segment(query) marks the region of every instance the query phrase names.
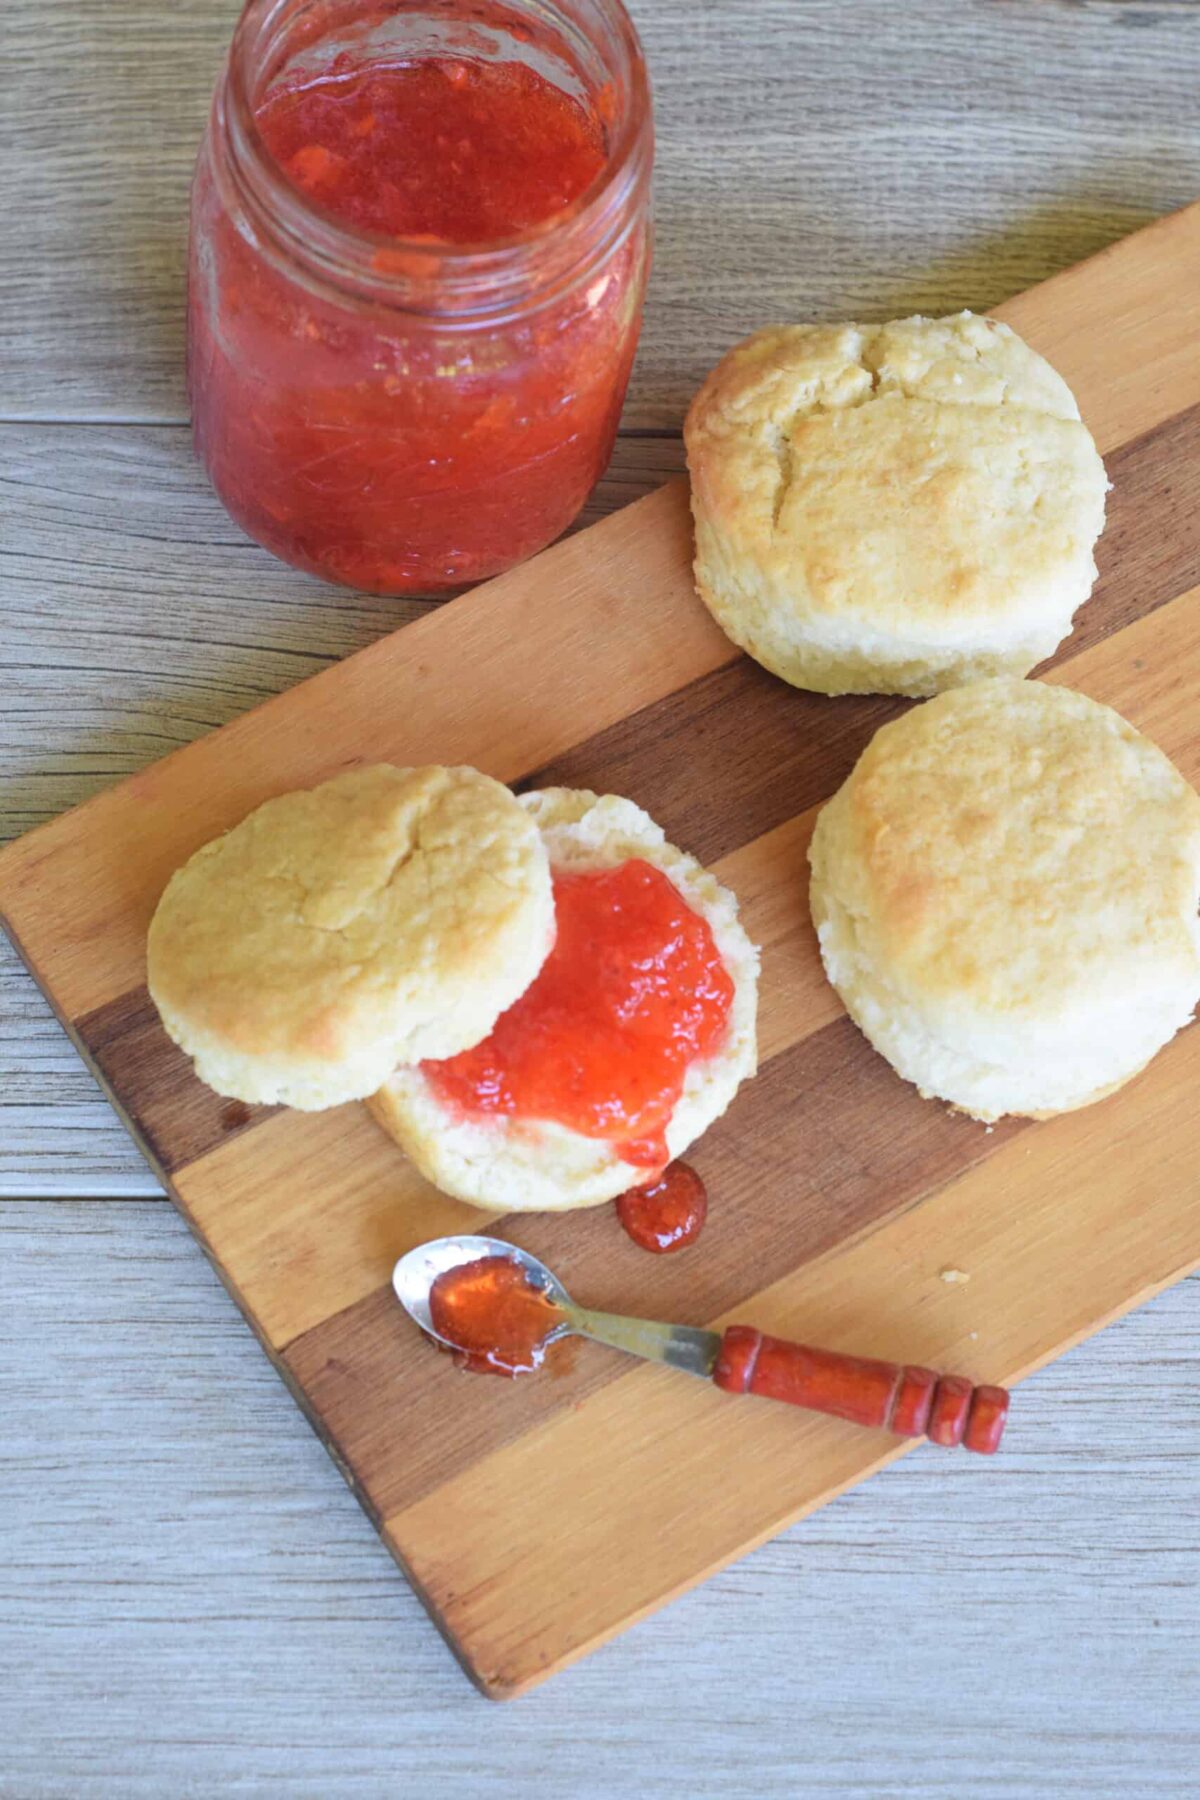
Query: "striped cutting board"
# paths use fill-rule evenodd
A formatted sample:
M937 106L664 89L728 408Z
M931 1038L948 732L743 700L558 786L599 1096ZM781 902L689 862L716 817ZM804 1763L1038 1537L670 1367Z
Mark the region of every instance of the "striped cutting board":
M677 482L29 835L0 856L0 909L9 932L349 1482L469 1671L491 1696L516 1694L901 1452L895 1441L713 1390L585 1345L569 1374L507 1386L462 1375L423 1346L387 1286L393 1259L424 1237L486 1223L419 1180L359 1106L308 1116L223 1102L200 1085L160 1029L142 983L144 930L167 876L193 849L267 797L365 760L472 762L510 783L567 783L630 794L738 892L749 929L764 947L761 1072L693 1157L709 1184L713 1211L702 1243L679 1258L648 1258L623 1237L610 1210L502 1220L496 1228L547 1258L584 1302L701 1324L742 1317L772 1331L1009 1383L1200 1261L1200 1031L1186 1031L1121 1095L1055 1122L985 1128L920 1099L867 1048L822 978L807 914L805 850L815 811L898 701L800 695L736 654L693 597L685 486ZM1200 206L1190 207L999 309L1074 386L1114 481L1099 584L1051 675L1116 706L1200 780Z

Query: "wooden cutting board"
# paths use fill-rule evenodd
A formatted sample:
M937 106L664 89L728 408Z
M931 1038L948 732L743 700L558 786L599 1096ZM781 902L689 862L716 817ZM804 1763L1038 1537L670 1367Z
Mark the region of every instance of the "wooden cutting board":
M242 1107L208 1093L161 1031L144 987L144 931L169 873L197 847L269 796L367 760L472 762L509 783L578 785L630 794L735 889L762 950L761 1072L692 1156L709 1184L713 1211L701 1244L677 1258L646 1257L623 1237L610 1210L493 1220L495 1229L546 1257L585 1303L702 1324L741 1318L787 1335L1010 1383L1200 1263L1200 1032L1188 1029L1122 1094L1057 1121L984 1127L920 1099L866 1046L823 979L807 915L805 850L814 815L875 729L904 703L880 698L828 700L790 690L735 653L693 596L685 486L678 481L36 831L0 855L0 913L11 936L342 1471L469 1671L490 1696L515 1695L904 1451L893 1439L743 1399L585 1345L568 1375L507 1385L463 1375L425 1346L392 1299L388 1278L396 1256L429 1235L483 1227L488 1217L432 1191L356 1105L313 1116ZM1200 204L1170 217L999 309L1070 381L1106 458L1113 488L1098 587L1050 674L1118 708L1200 782Z

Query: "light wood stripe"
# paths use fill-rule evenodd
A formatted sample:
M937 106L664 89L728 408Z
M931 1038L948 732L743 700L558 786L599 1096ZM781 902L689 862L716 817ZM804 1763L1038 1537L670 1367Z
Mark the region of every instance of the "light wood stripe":
M406 1162L360 1107L313 1115L281 1114L178 1172L172 1182L179 1199L222 1258L237 1266L242 1289L265 1334L280 1348L385 1286L393 1259L414 1243L489 1217L438 1195ZM739 896L749 931L763 947L760 1038L764 1061L779 1056L841 1016L841 1003L824 979L808 915L805 852L815 813L811 811L724 859L717 871ZM1126 715L1159 743L1191 779L1200 781L1200 745L1191 720L1191 694L1200 683L1200 592L1199 587L1055 670L1051 676L1107 702L1119 698ZM735 1102L734 1126L749 1096Z
M1196 353L1195 297L1200 291L1200 205L1199 201L1152 224L1133 236L993 309L1048 358L1070 383L1102 454L1150 430L1164 418L1200 402L1200 358ZM1137 259L1121 253L1136 243ZM1139 345L1150 353L1142 361L1135 351Z
M734 1400L681 1375L637 1368L515 1443L488 1455L384 1523L384 1537L425 1593L441 1595L440 1620L487 1691L499 1698L518 1693L904 1452L895 1440L758 1401ZM987 1161L856 1245L834 1251L753 1298L752 1318L765 1329L850 1350L958 1369L977 1379L1012 1382L1197 1265L1200 1201L1192 1139L1175 1128L1200 1083L1200 1032L1188 1031L1114 1100L1022 1132ZM970 1273L970 1284L949 1286L938 1275L949 1264ZM1019 1443L1022 1400L1017 1396L1009 1438ZM1155 1160L1145 1157L1147 1140L1161 1146Z
M226 1145L171 1177L175 1198L221 1259L237 1267L243 1295L264 1335L278 1348L387 1283L395 1259L429 1237L485 1228L488 1215L442 1195L417 1172L361 1105L312 1114L285 1113L274 1117L239 1142Z

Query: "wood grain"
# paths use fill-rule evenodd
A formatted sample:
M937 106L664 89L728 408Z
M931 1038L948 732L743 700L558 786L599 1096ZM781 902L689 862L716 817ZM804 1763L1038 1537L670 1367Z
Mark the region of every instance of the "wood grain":
M191 1792L381 1797L437 1778L446 1800L560 1792L566 1766L580 1800L627 1792L725 1798L750 1769L756 1795L961 1800L984 1780L1000 1800L1194 1794L1198 1704L1193 1281L1023 1387L1003 1464L987 1474L923 1451L741 1563L518 1709L480 1711L387 1562L169 1208L57 1204L5 1208L0 1266L0 1510L6 1544L0 1586L0 1786L25 1800L155 1800ZM1192 0L917 0L901 8L812 0L637 0L653 61L659 118L658 262L629 419L672 426L710 356L761 318L986 305L1070 263L1200 189L1195 113L1200 15ZM241 543L191 467L183 431L84 426L0 429L0 472L23 476L0 489L0 836L25 830L389 629L388 606L320 590ZM6 0L0 134L0 416L180 419L181 216L194 143L235 0L78 0L70 8ZM39 995L0 939L0 1193L150 1193L156 1184ZM679 465L676 442L626 439L608 493L640 492L638 456L664 472ZM803 1687L779 1688L802 1646Z
M183 428L0 426L0 643L4 655L6 705L0 714L0 838L15 837L296 682L428 612L427 605L336 592L280 564L241 536L208 488ZM8 945L0 936L0 1193L132 1194L161 1191ZM620 441L610 469L585 511L584 524L653 489L681 467L682 446L675 440L636 438Z
M394 1259L425 1237L482 1225L482 1214L441 1197L406 1163L360 1108L307 1116L279 1114L176 1172L174 1185L201 1233L222 1260L239 1269L239 1288L268 1339L279 1349L385 1289ZM727 858L718 869L742 899L747 925L764 950L760 1050L765 1065L825 1031L843 1016L840 1000L823 978L805 902L804 859L813 816L810 812ZM1189 700L1200 680L1199 588L1052 673L1100 700L1120 703L1194 781L1200 781L1200 752ZM804 1170L809 1207L822 1208L832 1165L819 1162L849 1148L860 1158L880 1132L869 1120L860 1139L842 1121L835 1140L814 1155L794 1146L788 1134L806 1126L806 1111L776 1123L776 1082L819 1083L819 1067L801 1056L768 1083L761 1077L697 1149L696 1159L714 1188L732 1200L730 1221L759 1206L770 1219L771 1188L758 1178L767 1166L790 1186ZM603 1237L605 1213L566 1221L540 1220L531 1239L513 1219L505 1225L523 1242L574 1270L572 1243L601 1243L612 1289L591 1294L593 1302L689 1309L700 1300L688 1262L649 1265L614 1234ZM654 1268L680 1274L679 1288L644 1288ZM864 1054L855 1065L871 1090L882 1065ZM869 1170L886 1202L885 1170L878 1163ZM894 1104L904 1105L908 1090L884 1084ZM842 1072L835 1053L824 1077L837 1084ZM904 1113L922 1124L936 1115L924 1107ZM201 1101L191 1098L179 1115L186 1124ZM304 1351L306 1368L320 1363L312 1344ZM834 1203L847 1200L844 1170ZM1131 667L1138 678L1136 695L1127 688ZM895 1121L885 1102L881 1115L884 1126ZM750 1156L738 1154L743 1140L754 1146Z
M92 1012L140 982L149 915L171 871L194 849L272 794L316 780L364 759L362 720L378 721L368 757L405 763L439 760L452 740L457 758L511 781L577 740L581 716L598 729L686 681L732 660L735 651L690 593L687 500L682 484L674 484L544 553L534 587L520 568L409 625L398 659L395 640L374 645L306 683L303 728L295 732L287 693L78 809L96 822L85 864L74 862L75 831L60 819L37 829L4 855L8 876L20 865L43 886L43 905L7 914L25 959L41 964L52 942L60 947L56 1000L72 1016ZM530 647L536 641L542 665L557 677L533 699L527 690ZM472 671L472 681L447 684L437 671L450 665ZM214 784L213 747L219 745L223 773ZM539 598L547 591L555 598L546 618ZM686 610L667 603L687 592Z
M0 547L5 577L0 603L12 703L3 718L4 784L0 799L0 836L13 836L235 715L251 703L364 646L426 610L418 605L338 595L286 568L241 539L205 485L181 429L24 427L0 431L0 490L10 542ZM150 1193L158 1187L10 951L0 940L0 1192ZM1192 582L1197 524L1192 461L1182 481L1172 471L1179 433L1192 429L1187 417L1108 458L1115 485L1100 551L1102 608L1083 613L1072 647L1107 618L1108 571L1129 570L1128 592L1148 600ZM670 729L679 705L670 698L642 719L660 738L653 769L641 768L648 804L673 820L681 837L712 854L704 808L686 810L686 741ZM648 491L678 469L683 451L675 440L625 438L588 512L591 519ZM629 783L625 728L619 724L589 746L590 772L568 757L542 772L542 779L594 779L619 791ZM767 707L755 715L763 750L786 763L793 781L803 781L806 767L785 707L768 704L775 687L763 683ZM769 789L754 798L747 783L750 764L739 755L725 769L725 786L744 805L772 806ZM806 753L829 733L829 713L818 708L801 742ZM723 693L744 679L731 670L711 677L717 724Z
M559 605L535 628L545 667L555 669L555 683L532 710L520 695L538 597L519 569L408 629L402 655L384 643L308 684L303 734L282 731L286 701L262 706L207 742L182 749L171 766L189 805L160 817L161 770L152 771L93 801L89 860L66 877L60 858L75 836L75 823L54 822L26 838L18 859L42 891L38 906L16 924L25 956L38 963L52 943L58 955L58 1001L73 1016L91 1012L138 984L148 912L168 875L195 847L273 792L325 776L361 756L360 718L378 719L371 754L399 761L436 759L452 737L458 755L509 781L553 764L554 755L587 740L733 662L732 652L691 592L685 496L675 483L539 558L540 579L554 586ZM793 697L741 660L699 705L713 714L712 744L732 816L755 816L729 769L754 768L774 811L753 821L763 830L787 815L790 785L776 753ZM1191 259L1197 213L1194 208L1154 229L1151 238L1182 245L1176 284L1166 281L1156 260L1157 324L1146 380L1154 386L1161 359L1173 368L1190 329ZM1195 559L1190 493L1166 490L1167 517L1154 515L1145 497L1165 490L1145 483L1117 545L1153 557L1178 526L1182 547L1158 576L1184 580ZM661 722L652 717L646 763L672 773L661 752L667 738L686 746L685 772L692 771L695 733L673 730L670 707ZM478 671L470 689L439 687L423 648L429 640L447 662ZM1189 412L1168 427L1175 486L1187 482L1187 456L1178 446L1198 415ZM865 713L862 702L807 703L814 738L823 714L854 720ZM720 853L698 828L680 833L701 856ZM1139 436L1145 424L1141 410L1128 400L1121 403ZM148 820L153 817L154 866L143 867ZM199 773L215 756L223 767L220 784ZM729 732L739 736L738 763L723 754ZM664 826L679 831L675 808L659 807ZM743 745L748 719L771 723ZM1110 430L1116 431L1122 409L1109 399ZM1132 527L1134 518L1153 520L1144 539ZM886 715L877 701L865 703L873 722ZM695 781L691 791L708 801L712 787ZM801 732L792 759L812 748ZM1125 391L1116 381L1096 384L1109 394ZM1126 606L1141 607L1141 593L1131 588ZM1094 604L1090 619L1112 616ZM10 889L17 863L8 859Z
M693 602L687 617L698 657L720 666L638 709L526 778L527 783L587 784L637 795L671 834L709 862L728 857L723 872L751 908L770 892L776 871L770 859L757 869L752 851L732 857L752 833L768 834L834 789L878 725L896 712L898 702L851 697L835 702L793 692L744 659L734 661ZM106 821L97 830L117 886L105 895L92 870L60 884L85 953L84 978L118 991L78 1019L78 1030L93 1059L117 1089L139 1093L138 1124L158 1164L171 1172L205 1154L239 1126L238 1116L190 1081L188 1065L167 1043L144 991L137 1001L124 984L141 979L141 931L120 884L137 866L128 849L143 831L147 800L138 790L97 804ZM1200 411L1195 406L1109 456L1114 492L1097 593L1055 662L1069 661L1086 683L1087 651L1200 578ZM255 715L233 731L252 746L241 754L253 765L259 794L287 781L287 738L271 728L269 715ZM558 654L560 680L586 717L597 669L586 628L565 638L575 661ZM514 584L475 603L488 612L492 644L505 643L520 657L520 592ZM498 773L514 775L562 725L545 707L532 720L549 738L519 736L511 749L489 745ZM198 828L180 811L163 835L163 872L217 826L210 818ZM347 706L341 731L306 729L331 766L353 753L359 708ZM400 760L438 754L436 734L446 723L426 706L413 734L390 752ZM89 948L110 915L128 912L122 960L96 963ZM512 691L513 661L492 654L482 656L497 697ZM375 675L372 689L405 711L403 676ZM617 629L606 592L597 598L597 631ZM70 830L66 823L29 841L36 868L46 839ZM260 745L283 746L284 768L273 768ZM471 604L456 613L468 638L476 629ZM96 912L77 904L76 887L85 878ZM200 762L222 754L220 740L193 753ZM218 785L201 777L197 785L210 803ZM46 912L38 923L53 936L58 926ZM71 988L62 1003L79 1006L81 990ZM622 690L633 703L640 694L627 680ZM654 691L640 669L641 696ZM765 1031L777 1032L768 1004ZM680 677L689 668L680 642ZM681 611L690 602L672 588ZM376 661L392 663L386 645ZM115 806L125 823L110 823Z
M215 1217L210 1164L185 1172L178 1185L206 1239L228 1266L238 1268L240 1288L325 1423L340 1460L382 1512L424 1493L477 1456L480 1438L509 1443L622 1375L618 1361L587 1351L564 1379L519 1389L498 1425L491 1390L460 1382L452 1417L447 1417L445 1373L396 1314L387 1284L394 1257L427 1236L470 1227L471 1212L436 1195L412 1170L394 1171L384 1140L360 1117L304 1121L291 1153L285 1124L266 1142L217 1154L234 1175L233 1194L221 1180ZM895 1214L963 1169L992 1156L1024 1127L1012 1121L990 1132L927 1105L894 1078L847 1022L825 1023L841 1007L821 976L799 881L805 829L790 834L797 859L791 879L769 882L774 905L790 894L787 931L766 936L763 977L769 1064L692 1157L722 1205L710 1224L702 1269L685 1259L646 1260L622 1239L606 1209L576 1217L502 1220L496 1228L549 1262L586 1303L703 1323L722 1315L747 1294L744 1272L752 1270L755 1291L780 1261L795 1266ZM1192 722L1191 696L1200 682L1199 590L1150 615L1138 627L1063 665L1057 675L1102 701L1121 698L1127 712L1171 754L1192 780L1200 780L1200 750ZM410 1451L400 1464L394 1458L395 1397L403 1392ZM780 947L787 946L804 971L799 983L776 980ZM292 1193L302 1167L311 1170L303 1193L277 1218L275 1193ZM332 1180L310 1161L318 1140L327 1147ZM352 1207L357 1229L337 1235L332 1224ZM1135 696L1126 687L1131 661L1144 675ZM779 1233L779 1193L788 1195L787 1233ZM361 1165L368 1167L371 1201L363 1212Z
M424 1592L444 1596L442 1619L488 1692L514 1694L694 1583L698 1555L709 1571L912 1448L911 1443L763 1403L738 1402L699 1383L682 1404L678 1377L663 1369L637 1368L567 1412L484 1457L384 1523L383 1535ZM854 1352L960 1369L970 1377L1011 1383L1200 1263L1200 1207L1193 1135L1178 1128L1200 1073L1200 1032L1186 1031L1111 1104L1103 1130L1086 1110L1010 1135L999 1150L884 1229L804 1267L754 1297L753 1322L763 1330ZM971 1274L965 1301L938 1274L947 1262ZM503 1516L505 1540L499 1555L478 1521ZM678 1496L704 1496L681 1517ZM713 1482L712 1472L726 1470L737 1478Z
M1200 19L1194 6L1052 5L1040 0L909 0L856 0L853 9L822 0L645 0L635 8L655 83L657 247L640 366L625 418L629 426L671 428L714 357L752 325L777 317L881 316L992 305L1190 199L1200 188L1194 101L1200 82ZM7 303L0 316L0 417L182 420L182 280L187 188L214 78L236 14L236 0L179 0L166 15L148 0L83 0L69 8L7 0L4 17L8 86L0 176L0 255Z
M1181 1100L1200 1069L1200 1037L1189 1031L1109 1104L1041 1127L1015 1120L991 1131L921 1101L870 1050L821 985L805 908L803 852L813 813L894 703L795 696L736 658L691 592L685 494L676 482L532 563L366 650L11 846L0 858L0 903L13 934L146 1149L336 1461L472 1673L490 1694L516 1693L894 1454L893 1444L819 1420L784 1436L776 1414L718 1397L590 1352L558 1379L516 1389L506 1407L427 1353L386 1290L389 1263L409 1241L460 1224L464 1212L411 1175L357 1108L312 1121L222 1106L196 1091L182 1059L167 1052L140 984L145 923L170 866L265 795L365 757L473 759L505 778L616 779L713 859L767 926L765 1066L696 1156L721 1206L698 1255L657 1261L617 1244L610 1213L503 1221L591 1303L717 1323L741 1308L760 1325L845 1346L1006 1380L1144 1295L1200 1257L1200 1216L1182 1176L1197 1151ZM1024 330L1037 345L1039 306L1058 329L1066 291L1077 325L1061 355L1087 414L1098 396L1117 497L1103 581L1051 675L1115 703L1196 775L1193 692L1200 683L1200 559L1194 474L1200 407L1179 370L1190 323L1200 206L1147 234L1156 305L1149 330L1141 238L1101 258L1096 286L1065 276L1019 304ZM978 1278L972 1357L953 1335L964 1319L925 1264L936 1241ZM740 1479L684 1525L667 1507L669 1484L715 1460ZM1070 364L1076 342L1108 344L1103 362ZM1016 1209L1005 1198L1032 1171L1034 1196ZM896 1271L919 1266L925 1285L913 1290ZM545 1534L543 1501L556 1502L556 1531Z
M365 1800L426 1792L431 1768L446 1800L539 1800L562 1791L569 1757L571 1800L612 1800L635 1784L640 1800L883 1800L960 1800L980 1792L980 1735L987 1735L987 1793L1003 1800L1183 1800L1192 1794L1200 1739L1194 1457L1200 1410L1194 1367L1196 1277L1022 1385L1005 1453L991 1468L924 1448L777 1538L516 1707L488 1708L475 1698L291 1403L170 1207L59 1203L0 1207L0 1365L5 1423L0 1492L5 1541L0 1567L0 1713L6 1800L159 1800L230 1793ZM703 1505L718 1476L712 1468L686 1506ZM968 1306L973 1284L950 1291Z
M0 805L0 840L17 836L270 697L428 613L429 604L338 591L276 561L240 533L209 488L184 428L41 425L0 427L1 615L9 707L4 716L4 787ZM580 528L658 487L682 466L682 446L675 440L633 438L619 441L612 463L581 517Z

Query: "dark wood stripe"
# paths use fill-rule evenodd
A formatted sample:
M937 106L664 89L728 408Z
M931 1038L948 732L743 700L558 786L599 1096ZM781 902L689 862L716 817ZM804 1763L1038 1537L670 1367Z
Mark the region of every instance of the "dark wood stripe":
M795 691L743 657L592 738L523 782L521 786L566 785L630 794L654 816L670 837L710 863L821 801L843 780L875 730L909 703L880 697L828 698ZM1109 525L1100 547L1101 574L1094 596L1081 611L1077 628L1049 667L1066 661L1200 582L1200 410L1197 406L1111 456ZM188 1061L165 1036L147 992L141 989L100 1007L77 1023L78 1034L160 1167L171 1174L272 1114L273 1108L245 1108L214 1096L193 1077Z
M671 839L710 863L823 800L840 785L876 729L911 703L877 696L829 698L792 689L743 657L601 732L530 776L521 787L576 786L629 795L650 812ZM1193 407L1108 457L1111 483L1106 531L1098 547L1099 581L1062 648L1038 672L1060 665L1200 583L1200 407Z
M94 1010L75 1023L77 1034L105 1084L115 1093L134 1132L142 1141L158 1168L170 1175L234 1136L240 1135L280 1109L272 1107L251 1107L218 1096L195 1077L189 1058L168 1038L147 989L142 987Z
M609 1206L565 1215L514 1215L494 1229L549 1261L579 1300L598 1307L691 1323L707 1323L819 1254L879 1224L981 1161L1025 1127L1012 1120L991 1130L921 1099L869 1046L849 1020L841 1019L775 1058L690 1156L710 1187L710 1219L697 1247L674 1257L650 1257L626 1240ZM454 1474L629 1371L629 1360L585 1343L567 1374L505 1384L461 1373L420 1338L388 1290L381 1290L299 1337L284 1351L284 1361L377 1514L385 1518L430 1492Z
M1200 584L1200 406L1191 407L1153 429L1105 458L1112 489L1108 499L1105 531L1095 549L1099 575L1093 594L1076 616L1075 631L1043 669L1063 663Z
M794 690L743 656L736 662L699 679L581 745L519 785L524 789L560 785L628 795L654 817L671 840L709 864L828 797L846 776L873 733L907 703L879 696L830 698Z

